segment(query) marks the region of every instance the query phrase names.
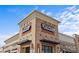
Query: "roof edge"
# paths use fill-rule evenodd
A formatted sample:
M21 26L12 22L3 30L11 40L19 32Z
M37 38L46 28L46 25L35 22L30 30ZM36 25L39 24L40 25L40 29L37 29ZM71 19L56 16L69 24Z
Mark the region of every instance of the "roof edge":
M68 34L58 33L60 34L71 38L75 38L74 37L67 35Z
M19 33L18 33L14 35L4 41L5 42L17 35L19 35Z
M52 19L58 22L59 23L61 22L57 20L41 12L36 10L33 10L32 12L28 14L25 18L18 23L18 25L28 17L34 13L35 12L37 12L45 16L47 16L47 17Z

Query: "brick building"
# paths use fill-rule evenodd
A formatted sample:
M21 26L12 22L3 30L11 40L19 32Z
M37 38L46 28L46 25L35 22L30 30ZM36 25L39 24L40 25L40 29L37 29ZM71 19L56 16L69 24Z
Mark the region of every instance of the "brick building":
M35 10L20 22L19 23L19 29L20 27L19 33L10 38L5 41L6 44L3 46L3 49L4 53L60 53L60 52L64 53L68 52L66 53L71 52L69 53L74 52L76 52L76 48L74 38L64 34L59 33L58 30L58 25L60 22L42 13L38 11ZM77 48L78 50L78 45Z

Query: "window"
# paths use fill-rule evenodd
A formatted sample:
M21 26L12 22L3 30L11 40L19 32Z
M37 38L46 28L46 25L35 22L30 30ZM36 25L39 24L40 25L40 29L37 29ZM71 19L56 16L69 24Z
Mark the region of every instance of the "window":
M45 53L52 53L52 46L47 46L43 45L42 47L42 51Z
M30 53L30 47L26 47L25 52L26 53Z

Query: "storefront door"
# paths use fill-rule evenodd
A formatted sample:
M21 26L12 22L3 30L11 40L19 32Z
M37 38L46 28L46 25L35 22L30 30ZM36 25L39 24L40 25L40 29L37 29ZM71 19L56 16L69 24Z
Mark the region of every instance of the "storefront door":
M52 46L47 46L43 45L42 48L43 53L52 53L53 51L53 50Z
M25 53L30 53L30 47L26 47L25 49Z

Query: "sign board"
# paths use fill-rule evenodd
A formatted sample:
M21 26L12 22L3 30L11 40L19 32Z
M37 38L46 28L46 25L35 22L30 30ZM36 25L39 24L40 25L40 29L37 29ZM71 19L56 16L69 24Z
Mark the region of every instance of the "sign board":
M29 26L25 26L22 30L23 34L24 33L30 30L31 29L31 25L27 25Z
M54 30L56 29L52 26L44 23L41 24L42 29L52 32L56 31Z

